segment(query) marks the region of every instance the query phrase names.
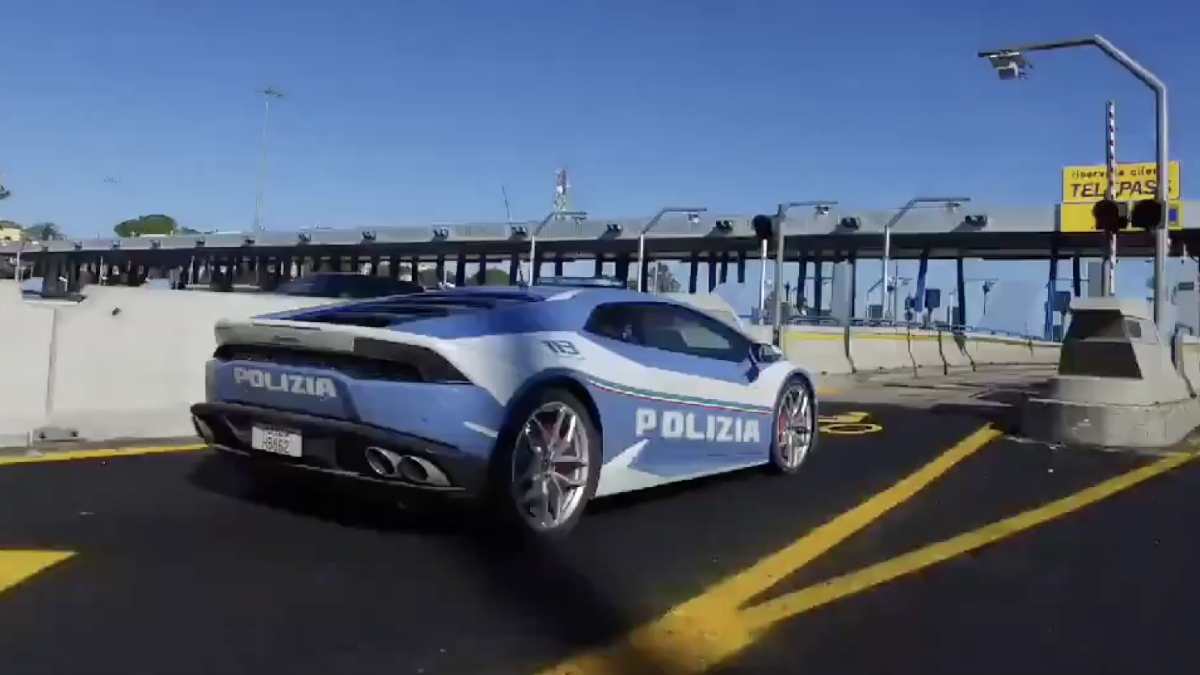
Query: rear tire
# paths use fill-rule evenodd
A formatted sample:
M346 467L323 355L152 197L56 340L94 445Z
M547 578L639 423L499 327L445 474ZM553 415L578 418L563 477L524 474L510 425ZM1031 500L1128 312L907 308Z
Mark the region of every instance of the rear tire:
M565 537L577 524L597 487L602 459L601 438L587 406L568 390L557 387L548 387L534 392L518 406L499 440L492 467L491 490L498 511L505 523L521 534L541 542Z
M796 474L817 446L818 434L815 397L811 386L806 379L795 375L787 381L781 389L775 408L772 429L772 440L770 454L770 465L773 471L784 474Z

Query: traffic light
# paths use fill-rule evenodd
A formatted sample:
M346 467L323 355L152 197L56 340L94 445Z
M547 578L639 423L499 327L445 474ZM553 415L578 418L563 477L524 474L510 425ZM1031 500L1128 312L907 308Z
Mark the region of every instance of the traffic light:
M1162 203L1156 200L1140 200L1134 203L1130 219L1132 225L1137 228L1146 230L1157 229L1162 223L1165 210Z
M1097 202L1091 210L1098 230L1113 233L1124 229L1127 223L1127 217L1128 209L1127 204L1105 199Z
M753 217L752 222L752 226L757 237L761 240L768 240L772 238L773 232L773 219L769 216L760 214Z

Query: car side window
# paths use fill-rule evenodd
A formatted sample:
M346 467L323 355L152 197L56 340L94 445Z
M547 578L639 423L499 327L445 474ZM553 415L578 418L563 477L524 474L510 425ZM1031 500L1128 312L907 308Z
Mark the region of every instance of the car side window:
M637 310L636 306L625 304L608 304L595 307L584 329L589 332L604 337L630 343L637 343L635 325L637 321Z
M642 306L640 313L640 342L646 346L664 350L696 356L734 362L740 362L747 357L750 345L747 340L716 320L685 308L664 304Z

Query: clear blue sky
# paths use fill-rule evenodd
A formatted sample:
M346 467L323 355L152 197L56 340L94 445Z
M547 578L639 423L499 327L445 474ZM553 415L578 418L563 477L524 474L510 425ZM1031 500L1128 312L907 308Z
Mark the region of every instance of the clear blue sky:
M239 229L251 223L263 101L254 91L270 84L289 94L272 112L265 222L269 228L403 224L430 220L503 219L500 184L507 185L515 218L539 218L549 207L554 168L570 167L576 204L597 214L642 215L667 202L696 201L720 210L755 212L786 198L831 197L862 206L887 207L922 192L961 192L989 202L1048 205L1058 199L1060 166L1103 161L1102 118L1105 98L1118 101L1121 159L1153 158L1153 101L1146 89L1097 53L1080 50L1039 56L1032 80L1002 84L974 54L980 48L1101 32L1158 72L1172 88L1172 157L1182 160L1185 197L1200 187L1188 168L1200 142L1192 122L1200 116L1200 51L1194 47L1200 4L1179 0L1142 6L1111 2L736 2L237 2L9 2L2 9L6 65L0 72L0 172L14 196L0 204L0 217L26 223L52 219L74 235L106 234L117 221L159 211L195 228ZM1166 22L1155 20L1150 7L1167 9Z

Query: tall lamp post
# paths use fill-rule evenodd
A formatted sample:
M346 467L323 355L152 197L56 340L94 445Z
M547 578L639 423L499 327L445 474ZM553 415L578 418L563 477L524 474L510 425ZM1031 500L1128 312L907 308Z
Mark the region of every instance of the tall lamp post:
M1160 325L1166 320L1165 311L1167 299L1165 263L1168 246L1168 233L1165 221L1169 194L1167 87L1159 78L1099 34L1088 37L1058 42L1025 45L1004 49L979 52L979 57L988 59L1002 80L1021 79L1027 77L1027 71L1032 67L1024 55L1029 52L1092 46L1099 49L1145 84L1154 92L1156 100L1156 154L1157 174L1156 199L1162 206L1163 217L1159 221L1155 234L1153 310L1155 323Z
M958 206L962 203L970 201L970 197L916 197L911 199L892 216L884 226L884 234L883 251L881 260L882 264L880 283L881 289L881 316L885 319L890 318L894 320L894 315L889 317L891 304L890 299L891 290L888 283L888 274L887 270L890 258L891 241L891 232L895 225L913 208L918 204L933 203L942 203L951 208Z
M828 200L812 200L808 201L797 201L782 203L778 205L776 217L776 258L774 270L774 280L775 296L773 320L773 343L781 347L782 305L782 297L779 287L779 281L782 277L782 268L784 261L785 229L787 214L790 209L796 207L814 207L816 215L824 215L828 214L832 206L837 205L838 201Z
M663 207L646 224L639 234L638 245L637 292L645 292L645 281L643 271L645 267L645 242L647 233L657 225L663 216L669 213L680 213L697 214L707 211L707 207Z
M536 263L535 259L536 251L536 239L544 228L553 220L560 220L566 218L582 219L587 217L587 211L558 211L556 210L549 213L536 227L530 237L528 284L532 286L534 282L534 274Z
M254 231L262 231L261 215L265 180L267 168L267 137L270 108L272 99L281 99L285 96L282 92L271 87L259 91L264 97L264 117L260 145L260 161L257 184L254 223Z

